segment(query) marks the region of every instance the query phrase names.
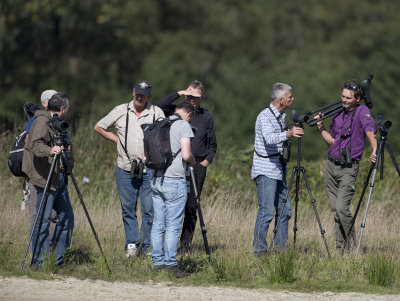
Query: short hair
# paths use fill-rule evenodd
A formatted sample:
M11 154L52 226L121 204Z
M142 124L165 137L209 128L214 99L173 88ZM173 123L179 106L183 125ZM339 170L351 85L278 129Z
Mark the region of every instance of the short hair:
M202 92L202 97L204 97L205 96L204 85L202 84L203 83L197 80L195 80L190 83L189 87L191 87L195 89L200 89Z
M287 92L287 90L292 91L292 87L286 84L282 83L275 83L272 89L270 97L272 103L282 97L284 97Z
M193 113L194 115L195 109L192 103L186 100L184 100L176 105L176 110L181 109L188 113Z
M350 80L344 83L343 89L349 89L349 90L354 92L354 98L360 98L360 100L363 96L363 92L359 83L355 80ZM347 87L346 85L347 83Z
M58 92L52 96L48 102L48 110L54 112L58 112L62 109L61 108L66 106L69 105L69 97L66 93L60 92Z

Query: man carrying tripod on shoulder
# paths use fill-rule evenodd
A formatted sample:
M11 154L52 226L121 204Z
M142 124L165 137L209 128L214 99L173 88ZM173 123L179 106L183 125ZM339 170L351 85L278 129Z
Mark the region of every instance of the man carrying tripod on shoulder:
M288 236L288 222L291 216L291 208L290 201L284 202L287 191L286 179L287 169L282 153L287 144L288 139L293 137L300 138L304 135L303 128L294 126L291 130L285 130L285 115L284 111L289 108L294 100L292 93L292 89L289 85L282 83L274 83L270 97L271 101L267 108L260 112L257 118L255 126L255 139L253 159L253 163L251 171L251 177L255 182L257 186L257 194L259 207L255 224L253 245L254 255L259 256L267 252L268 246L266 239L267 234L270 223L275 216L275 222L277 221L279 213L282 212L282 214L275 238L275 248L282 248L286 243ZM285 206L284 212L281 211L282 206Z
M375 138L375 123L367 106L359 104L362 94L362 90L358 82L354 81L349 81L344 83L342 90L341 98L344 110L333 116L329 132L325 127L322 121L318 122L317 125L323 139L329 147L328 154L328 158L325 168L326 189L335 223L334 227L335 231L336 245L337 254L341 254L346 240L348 252L355 247L355 231L353 226L352 228L353 219L350 209L350 203L355 191L355 185L359 167L359 162L362 156L366 138L368 138L372 151L370 158L371 162L375 163L376 159L377 142ZM313 118L318 119L323 116L318 115Z
M35 249L35 245L37 245L32 262L35 267L41 266L49 251L49 231L52 208L57 212L58 222L55 229L54 235L53 248L55 248L55 265L60 268L64 263L64 251L70 246L72 234L74 226L74 217L67 186L67 176L64 172L61 160L56 163L51 180L46 208L43 203L40 213L39 210L45 191L44 191L50 171L53 160L53 156L61 153L63 146L56 145L54 137L55 132L50 125L56 113L60 120L67 114L69 107L69 98L67 94L58 92L49 99L47 110L37 110L35 113L35 119L30 130L29 137L25 147L23 161L23 171L27 176L35 187L37 192L37 200L36 208L38 218L34 226L32 248ZM39 230L40 218L44 210L43 222Z

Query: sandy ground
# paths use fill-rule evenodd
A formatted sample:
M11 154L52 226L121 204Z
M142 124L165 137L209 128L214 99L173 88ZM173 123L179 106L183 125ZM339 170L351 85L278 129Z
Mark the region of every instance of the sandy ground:
M226 301L235 300L353 300L400 300L400 295L373 295L357 293L334 293L330 292L318 293L301 293L282 291L273 291L265 289L251 289L216 287L204 287L182 286L166 282L160 283L146 282L148 283L136 283L108 282L97 280L82 280L61 277L56 280L35 280L24 277L17 278L15 277L8 278L0 277L0 300L39 300L43 301L52 300L100 300L150 300L154 301L161 300L188 300L192 301L201 300L222 300Z

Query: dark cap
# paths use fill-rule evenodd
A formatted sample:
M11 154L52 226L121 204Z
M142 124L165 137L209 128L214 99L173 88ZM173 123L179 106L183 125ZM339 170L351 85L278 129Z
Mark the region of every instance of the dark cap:
M152 88L149 82L144 80L136 84L135 89L135 94L139 94L143 95L148 96L152 93Z

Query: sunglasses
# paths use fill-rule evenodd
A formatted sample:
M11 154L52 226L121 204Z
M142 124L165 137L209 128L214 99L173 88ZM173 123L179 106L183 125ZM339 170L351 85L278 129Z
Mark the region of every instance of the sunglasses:
M358 86L353 85L348 82L345 82L343 86L344 88L354 91L356 91L357 87Z

